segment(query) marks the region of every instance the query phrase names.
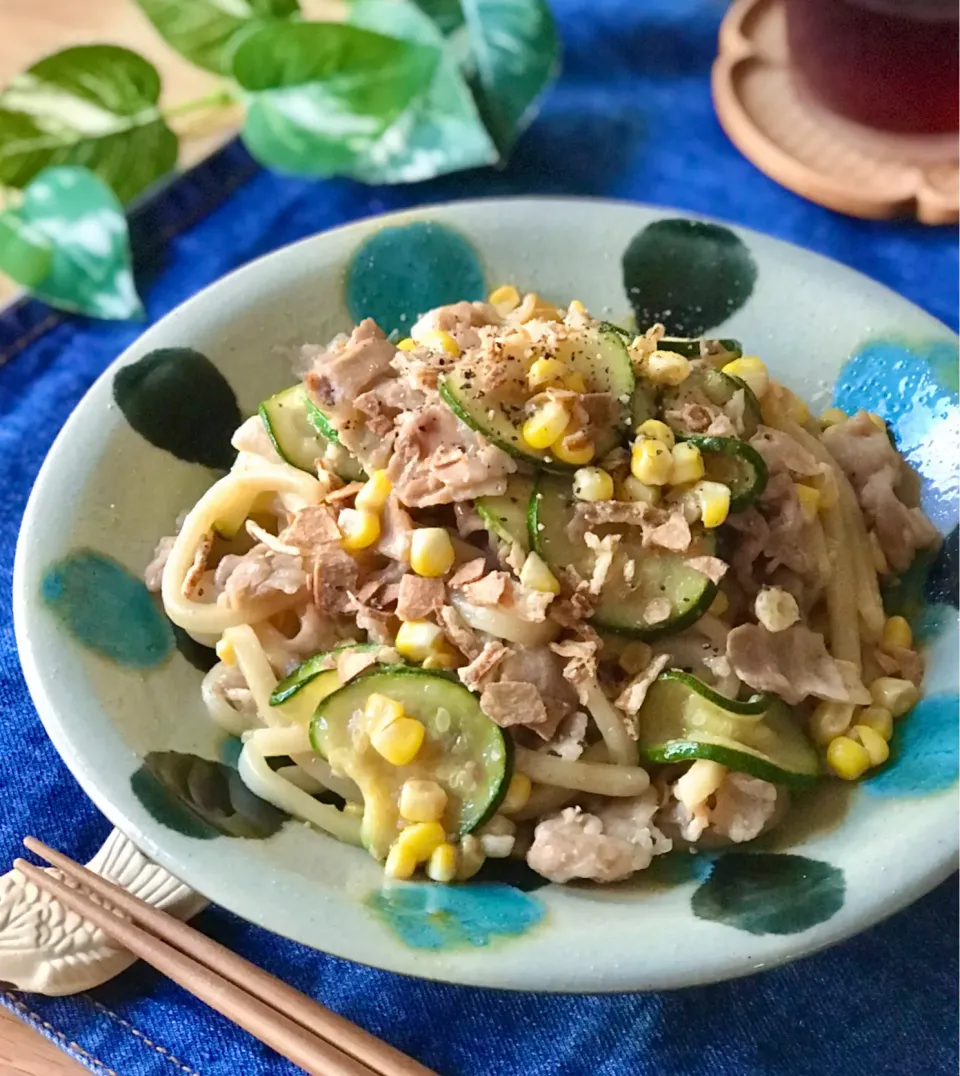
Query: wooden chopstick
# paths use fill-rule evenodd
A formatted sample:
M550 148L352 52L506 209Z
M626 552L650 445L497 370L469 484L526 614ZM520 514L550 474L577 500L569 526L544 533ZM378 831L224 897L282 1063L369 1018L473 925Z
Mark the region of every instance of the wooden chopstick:
M147 962L309 1072L330 1076L437 1076L437 1074L199 932L80 865L36 839L27 836L23 844L130 918L126 920L23 860L14 865L39 887L45 888Z

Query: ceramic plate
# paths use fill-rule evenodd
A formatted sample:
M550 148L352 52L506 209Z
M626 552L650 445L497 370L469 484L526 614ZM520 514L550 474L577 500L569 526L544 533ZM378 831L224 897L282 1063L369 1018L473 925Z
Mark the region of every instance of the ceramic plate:
M570 200L493 200L428 208L354 224L295 244L250 264L208 288L152 328L95 383L61 432L40 474L25 516L15 571L16 629L26 675L43 722L62 757L98 807L145 852L195 889L248 920L316 948L385 969L459 983L554 991L661 989L742 975L829 945L896 911L944 879L956 863L957 687L957 339L942 324L881 286L821 257L752 232L636 205ZM244 792L232 767L237 743L225 742L199 703L200 668L210 653L174 635L139 580L156 541L229 462L226 436L263 398L290 382L289 357L303 341L322 342L368 313L401 332L417 313L441 302L477 298L506 281L564 303L576 297L611 320L666 321L675 334L736 336L817 410L832 400L849 411L861 406L884 415L924 482L924 508L948 538L936 562L913 572L896 593L928 650L927 696L899 727L891 763L855 788L831 781L801 802L765 844L703 855L675 852L630 883L604 887L550 885L523 871L467 886L385 883L380 869L367 855L289 821Z

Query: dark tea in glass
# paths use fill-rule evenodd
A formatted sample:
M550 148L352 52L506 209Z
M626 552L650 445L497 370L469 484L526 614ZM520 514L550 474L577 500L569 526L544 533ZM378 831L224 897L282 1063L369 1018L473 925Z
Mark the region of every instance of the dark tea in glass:
M900 134L941 134L958 130L958 0L787 0L787 25L790 54L796 76L805 89L833 112L865 125Z

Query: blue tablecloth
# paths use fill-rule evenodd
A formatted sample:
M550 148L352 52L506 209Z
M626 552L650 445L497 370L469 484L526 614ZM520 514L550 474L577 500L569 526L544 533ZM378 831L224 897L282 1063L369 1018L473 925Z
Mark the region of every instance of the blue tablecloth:
M258 255L344 221L424 202L502 194L570 194L623 197L698 211L736 221L832 255L895 288L953 326L957 318L957 248L954 230L853 220L817 207L778 187L739 155L718 127L710 100L709 73L724 5L718 0L554 0L565 44L565 73L504 171L480 170L414 186L369 189L347 181L317 182L278 177L258 169L238 145L232 145L135 213L132 225L140 285L151 321L161 317L204 285ZM834 950L743 981L658 995L583 997L513 995L417 982L353 965L295 946L213 908L199 917L197 926L448 1076L708 1076L834 1076L933 1076L957 1072L957 884L953 879L905 912ZM90 383L143 329L57 316L39 303L23 303L0 318L0 864L18 855L20 835L32 831L81 860L92 855L110 828L81 792L45 737L21 677L11 624L10 593L15 540L30 487L53 438ZM294 1068L148 969L136 967L110 984L81 997L57 1000L0 991L0 1002L25 1017L94 1072L124 1076L281 1076Z

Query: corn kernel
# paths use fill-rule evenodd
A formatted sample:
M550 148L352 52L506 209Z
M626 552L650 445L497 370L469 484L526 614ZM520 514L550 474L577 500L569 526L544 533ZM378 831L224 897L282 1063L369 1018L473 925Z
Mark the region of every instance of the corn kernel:
M421 662L430 656L443 652L443 633L440 627L426 620L413 620L401 622L394 646L400 654L412 661Z
M572 392L583 393L587 393L587 386L585 380L581 374L576 371L572 371L564 376L562 380L562 387Z
M893 717L889 710L880 706L872 705L863 709L857 717L858 724L871 728L886 740L890 740L893 733Z
M913 635L909 624L903 616L892 616L887 619L884 625L881 642L882 649L886 651L896 648L910 649L913 645Z
M876 413L868 412L867 415L870 420L879 430L885 434L888 432L886 423L882 417Z
M674 486L695 482L704 477L705 470L700 448L688 442L682 442L675 445L672 451L672 464L668 482Z
M405 716L405 711L401 703L381 693L372 693L368 696L364 709L364 721L369 732L384 727Z
M765 363L755 356L745 356L734 360L722 367L722 372L739 379L747 385L758 399L764 396L769 386L769 374Z
M460 841L460 852L456 876L458 880L466 880L472 877L480 870L486 858L479 839L472 834L468 834Z
M638 640L633 640L625 646L618 660L619 664L629 675L633 676L640 672L648 666L652 657L652 650L648 644Z
M340 511L337 522L342 536L340 544L344 550L352 552L361 550L371 546L379 539L381 529L379 517L373 513L350 508L346 508Z
M398 880L406 880L412 877L417 867L416 857L407 849L402 848L396 841L389 851L384 868L385 876Z
M448 531L441 527L416 528L412 533L410 541L410 566L417 575L428 578L437 578L445 574L453 565L457 555Z
M645 438L640 438L633 442L631 453L631 475L640 482L650 486L663 486L669 482L673 467L673 461L670 450L661 441Z
M355 507L360 510L378 514L383 508L392 490L392 483L385 470L375 470L355 497Z
M398 349L407 352L415 350L418 345L416 341L408 337L398 342L396 346Z
M529 800L532 788L532 784L528 776L518 772L513 775L503 800L500 805L499 810L504 814L509 815L523 808Z
M842 736L850 726L856 708L850 704L821 701L815 707L810 717L809 724L809 730L814 742L820 745L825 745L831 742L834 738Z
M919 692L916 686L909 680L890 677L881 677L871 682L870 691L874 703L889 710L894 718L902 717L915 705L919 697Z
M672 450L676 442L673 430L665 423L656 419L648 419L638 425L635 431L637 435L662 442L667 448Z
M236 655L233 643L228 640L222 639L216 643L215 649L218 659L226 665L231 666L236 665Z
M573 491L575 498L582 501L593 502L608 500L612 499L614 494L614 484L612 476L606 471L597 467L584 467L575 472L573 480Z
M836 774L843 779L852 781L858 779L871 765L870 755L863 745L847 736L839 736L831 740L827 748L826 757L827 762Z
M619 492L619 499L636 503L645 503L655 505L659 504L661 497L660 487L643 483L631 474L621 481Z
M714 616L721 617L725 615L729 610L729 600L723 591L718 591L714 600L709 608L708 612Z
M548 566L536 552L530 552L525 559L520 571L519 578L522 585L530 589L544 593L558 594L561 588L559 582Z
M410 822L435 822L442 818L447 802L447 794L441 785L431 780L408 779L404 782L400 792L398 804L401 817Z
M457 667L458 663L456 656L452 653L441 653L431 653L421 662L421 667L426 670L449 670Z
M563 435L570 422L570 414L557 400L548 400L534 411L524 422L521 431L522 439L531 447L538 450L548 449Z
M866 750L870 760L871 766L878 766L889 760L890 750L887 740L879 733L868 725L858 724L853 727L853 732L858 737L860 742Z
M550 446L549 452L557 461L576 466L588 463L592 460L595 454L595 445L592 440L584 439L582 444L571 447L567 439L575 430L569 429Z
M446 835L442 825L437 821L415 823L403 829L396 839L395 845L400 847L412 853L418 863L426 862L435 850L446 841Z
M705 528L712 529L723 524L729 515L731 496L729 487L722 483L702 480L697 482L693 488L693 492L700 504L702 522Z
M374 728L370 733L370 742L374 749L388 762L395 766L403 766L409 764L416 756L425 739L425 726L414 718L403 716L385 725Z
M503 285L490 292L488 302L495 307L501 315L507 314L519 306L521 299L518 289L512 285Z
M441 350L453 356L460 356L461 350L455 339L447 331L434 329L430 330L423 334L420 343L434 350Z
M563 380L570 372L566 364L554 358L538 358L533 361L527 375L527 384L532 391L540 390L548 386L557 387L562 385Z
M847 414L838 408L833 407L825 410L821 415L819 420L820 424L823 429L845 422L848 418Z
M572 313L582 315L586 313L585 305L580 301L575 299L570 302L568 309L568 313Z
M811 486L801 483L795 483L794 487L800 506L802 518L809 523L816 519L821 503L821 495L819 490Z
M656 384L674 386L681 384L690 374L690 362L686 357L675 352L655 350L649 355L644 364L644 372L651 382Z
M448 842L444 842L434 849L427 864L426 871L428 877L435 882L444 883L452 882L456 876L457 866L457 854L455 846Z

